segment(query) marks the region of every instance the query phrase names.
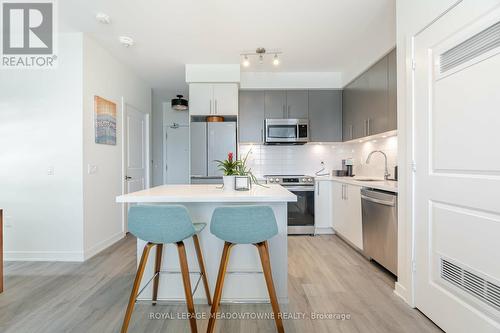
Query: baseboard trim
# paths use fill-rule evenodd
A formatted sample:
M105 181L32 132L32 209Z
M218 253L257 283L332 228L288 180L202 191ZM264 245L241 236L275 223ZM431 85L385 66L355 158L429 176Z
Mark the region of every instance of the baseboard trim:
M84 262L84 256L83 252L79 251L4 251L4 261L51 261L74 262Z
M84 260L87 260L104 250L118 241L124 238L126 234L121 231L106 239L89 248L84 251Z
M316 235L331 234L335 234L335 232L332 227L315 227L315 233Z
M415 306L408 301L407 295L407 291L406 287L405 287L398 282L396 282L395 285L394 294L401 298L404 301L410 306L414 308Z

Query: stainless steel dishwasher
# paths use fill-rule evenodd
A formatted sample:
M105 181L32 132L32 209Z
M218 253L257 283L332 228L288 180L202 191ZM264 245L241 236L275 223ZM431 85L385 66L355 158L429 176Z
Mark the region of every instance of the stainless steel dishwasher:
M366 255L380 264L397 276L397 231L398 227L397 216L397 194L380 190L366 188L361 189L362 214L363 250Z

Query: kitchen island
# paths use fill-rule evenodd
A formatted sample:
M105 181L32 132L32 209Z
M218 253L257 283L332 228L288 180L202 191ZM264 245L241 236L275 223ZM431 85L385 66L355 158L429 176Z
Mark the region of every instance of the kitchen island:
M273 277L279 303L288 303L287 284L287 203L297 201L296 196L280 185L253 186L250 191L224 191L220 185L164 185L116 197L118 203L139 204L181 204L187 208L193 221L207 223L207 227L199 235L211 292L213 296L223 246L224 242L210 233L210 220L215 207L234 205L267 205L273 209L278 225L278 235L269 240L269 247ZM237 245L232 250L223 291L222 302L243 302L254 303L267 302L269 298L257 249L252 245ZM158 301L184 301L185 299L181 275L171 273L180 271L177 251L174 244L164 247L160 280L158 295ZM199 268L192 239L186 239L185 242L191 276L192 290L197 285ZM155 251L151 251L140 289L153 277ZM207 303L202 282L193 295L195 303ZM139 300L152 300L152 284L149 284L139 296ZM145 242L137 240L137 259L141 257Z

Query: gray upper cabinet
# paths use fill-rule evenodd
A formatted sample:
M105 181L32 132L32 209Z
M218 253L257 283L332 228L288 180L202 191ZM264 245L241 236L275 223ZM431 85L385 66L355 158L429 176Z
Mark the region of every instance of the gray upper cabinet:
M369 69L367 77L368 84L367 89L364 93L363 98L364 106L364 110L363 114L366 122L366 135L369 136L387 131L388 113L388 74L387 57L384 57Z
M343 141L348 141L354 139L353 132L353 115L354 117L353 107L355 94L354 93L353 88L350 84L349 86L345 87L342 93L342 128L343 136L342 134Z
M362 97L366 94L368 84L367 75L364 73L354 81L344 88L342 95L343 95L342 100L343 104L342 111L342 115L343 141L348 141L362 137L366 135L366 119L362 112L359 111L366 107L367 101Z
M352 108L353 112L352 118L353 132L353 138L356 139L367 135L367 120L369 116L367 114L370 108L369 91L369 73L365 72L357 79L353 86L354 96L353 100L354 104Z
M281 119L286 118L286 91L276 90L274 91L265 91L265 118L276 119Z
M310 141L315 142L337 142L342 141L342 90L316 90L314 91L309 91L308 96L309 106L308 104L310 131Z
M311 142L337 142L342 141L342 90L315 90L311 91L305 90L272 90L266 91L248 90L239 92L239 143L264 143L264 123L266 118L275 119L309 119L309 134Z
M393 50L344 88L343 93L343 140L347 141L396 129L397 128L396 119L396 59L395 50Z
M286 92L286 118L297 119L308 119L308 91L298 90L292 90Z
M395 49L389 53L388 58L388 125L388 129L393 130L397 129L397 61L396 49Z
M265 91L240 91L239 98L239 139L241 143L262 143L264 140L264 123L265 101Z
M308 91L300 90L285 91L283 90L265 91L265 118L276 119L297 118L308 119Z

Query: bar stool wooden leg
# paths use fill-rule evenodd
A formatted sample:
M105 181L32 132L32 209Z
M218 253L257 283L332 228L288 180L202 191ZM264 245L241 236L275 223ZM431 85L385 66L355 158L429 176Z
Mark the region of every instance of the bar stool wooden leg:
M215 317L219 307L222 293L223 285L228 263L229 259L230 250L233 244L225 241L221 259L216 286L214 294L214 298L212 303L211 312L207 329L207 333L213 333L215 328Z
M177 243L178 251L179 255L179 259L182 275L185 293L187 306L188 311L190 315L189 321L190 321L191 333L197 333L196 317L191 287L187 258L184 244L182 241Z
M150 250L155 244L147 243L144 248L139 265L137 271L129 301L127 308L122 326L121 333L125 333L127 332L132 313L134 308L137 295L140 284L145 268L149 254Z
M284 329L280 312L279 304L277 298L274 286L271 269L269 254L268 248L267 241L255 244L257 246L261 260L262 265L267 287L274 315L275 321L276 326L279 333L284 333Z
M193 235L193 239L196 252L200 270L201 274L207 299L208 304L211 305L212 303L209 286L203 257L198 237L197 235Z
M152 298L153 306L155 306L157 302L158 289L159 283L161 266L162 260L162 256L163 244L157 244L156 247L155 268L155 273L156 275L153 281L153 294Z

